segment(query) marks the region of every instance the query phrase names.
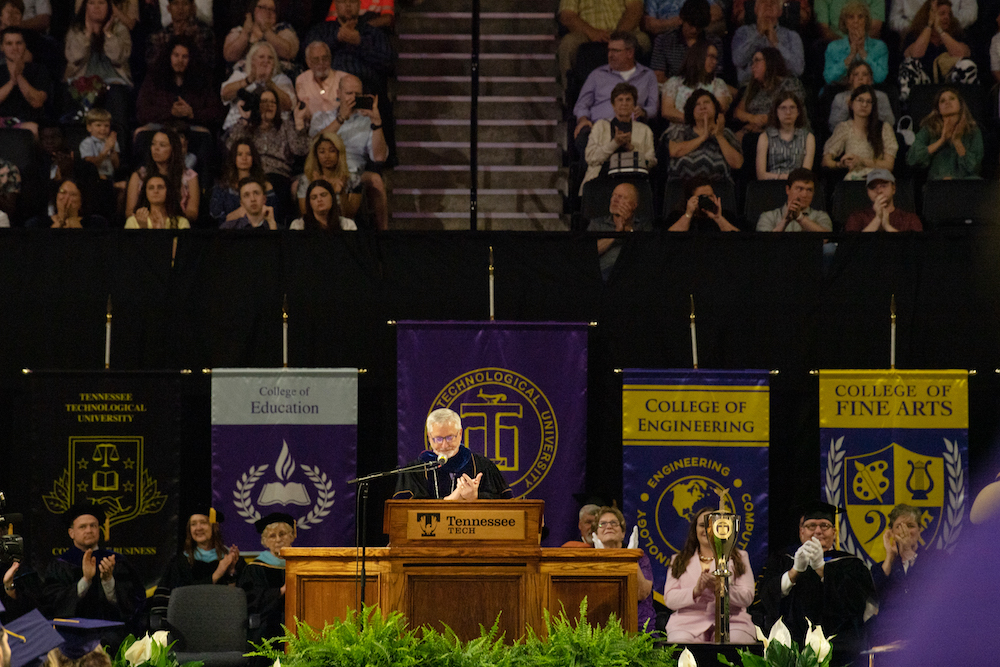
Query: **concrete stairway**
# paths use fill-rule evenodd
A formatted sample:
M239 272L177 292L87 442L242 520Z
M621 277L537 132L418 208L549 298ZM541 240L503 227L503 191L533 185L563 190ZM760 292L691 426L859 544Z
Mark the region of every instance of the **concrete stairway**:
M479 165L478 191L479 229L560 230L568 228L562 210L567 176L560 157L565 129L561 123L557 96L554 17L558 0L482 0L478 147ZM429 0L400 12L397 25L400 53L396 102L398 165L389 178L392 229L470 229L469 121L470 101L471 2L467 0Z

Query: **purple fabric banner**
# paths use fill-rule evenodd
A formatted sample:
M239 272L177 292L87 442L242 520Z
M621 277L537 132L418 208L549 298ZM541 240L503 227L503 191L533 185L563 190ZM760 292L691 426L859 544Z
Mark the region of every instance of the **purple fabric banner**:
M215 369L212 380L212 505L225 513L224 535L227 543L236 543L242 551L259 551L262 543L252 523L262 516L280 510L298 519L295 546L351 546L354 542L354 487L345 483L356 476L357 415L357 369Z
M437 408L450 408L462 416L465 445L495 462L517 498L545 500L545 523L550 532L544 546L558 546L571 539L577 539L578 507L573 495L584 490L587 390L587 324L578 323L464 322L398 322L397 347L398 459L403 466L429 447L425 431L426 416Z

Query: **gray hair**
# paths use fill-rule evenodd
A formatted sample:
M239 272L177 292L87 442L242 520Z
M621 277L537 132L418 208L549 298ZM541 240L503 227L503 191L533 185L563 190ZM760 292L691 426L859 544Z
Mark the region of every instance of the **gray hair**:
M582 521L585 516L592 515L596 515L600 512L601 506L594 504L587 504L582 507L579 512L579 520Z
M458 429L462 429L461 417L454 411L447 408L441 408L431 412L426 419L426 428L429 430L432 426L451 425Z
M327 54L332 56L331 50L328 44L321 40L314 40L307 45L304 51L304 54L307 54L309 50L316 47L320 47L324 49Z
M912 516L918 525L922 527L920 519L921 519L921 510L917 507L902 503L895 506L891 511L888 517L889 527L891 528L892 526L899 517L908 514Z

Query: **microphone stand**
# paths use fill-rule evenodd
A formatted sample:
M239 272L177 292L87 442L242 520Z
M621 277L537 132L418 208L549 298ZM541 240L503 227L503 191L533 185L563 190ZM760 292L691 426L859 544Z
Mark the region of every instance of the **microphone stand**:
M360 571L360 586L356 580L356 609L364 604L366 587L367 507L367 502L370 482L375 480L408 472L424 472L437 469L444 465L445 461L435 460L426 463L422 463L370 474L362 477L349 480L347 484L358 484L358 491L356 498L356 516L360 517L356 524L356 545L361 546ZM357 596L360 587L360 601Z

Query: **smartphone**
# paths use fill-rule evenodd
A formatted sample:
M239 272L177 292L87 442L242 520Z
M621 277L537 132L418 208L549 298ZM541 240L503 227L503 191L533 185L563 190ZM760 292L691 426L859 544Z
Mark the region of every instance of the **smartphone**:
M355 99L355 109L364 109L369 110L373 109L374 96L370 95L357 95Z

